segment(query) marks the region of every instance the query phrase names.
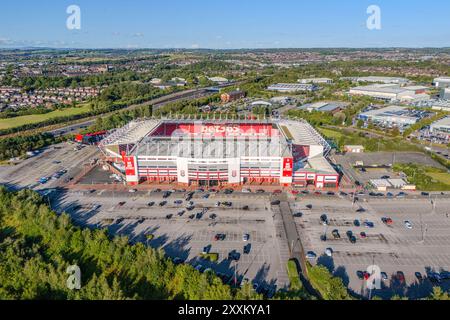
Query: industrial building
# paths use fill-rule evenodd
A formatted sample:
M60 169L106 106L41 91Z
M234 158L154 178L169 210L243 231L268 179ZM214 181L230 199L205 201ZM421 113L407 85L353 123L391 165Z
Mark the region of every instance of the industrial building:
M409 126L416 123L420 120L420 115L426 115L421 111L411 110L405 107L397 106L389 106L384 108L378 109L373 109L359 114L357 118L366 122L370 121L375 124L386 127L397 127L401 128Z
M310 92L319 90L319 88L317 85L313 84L290 83L277 83L279 84L274 84L268 87L267 90L287 93L302 92L308 91Z
M433 82L434 86L438 88L450 88L450 77L437 77L439 78L435 78Z
M450 136L450 116L448 116L444 118L433 123L430 127L430 131L434 134L446 134Z
M341 80L345 80L355 82L364 82L373 83L392 84L404 85L410 82L407 78L396 77L372 76L364 76L362 77L342 77Z
M329 78L307 78L305 79L299 79L298 82L304 84L312 83L313 84L333 84L333 80Z
M444 88L441 90L440 97L441 99L446 100L450 100L450 88Z
M313 103L304 105L300 107L299 106L299 110L304 110L310 112L316 111L319 112L330 112L334 114L343 110L347 107L345 103L335 102L316 102L318 103Z
M430 100L430 95L426 94L426 87L417 86L405 87L401 87L397 85L389 84L371 84L373 85L355 87L350 89L349 94L356 96L368 96L376 99L390 102L397 101L403 102L406 101L411 101Z
M247 184L293 186L305 187L311 184L317 188L338 188L339 175L326 158L331 148L315 129L305 121L271 120L210 120L204 121L181 120L151 120L135 121L120 129L116 130L103 140L99 146L108 162L124 174L129 185L135 185L145 183L176 183L188 186L237 186Z

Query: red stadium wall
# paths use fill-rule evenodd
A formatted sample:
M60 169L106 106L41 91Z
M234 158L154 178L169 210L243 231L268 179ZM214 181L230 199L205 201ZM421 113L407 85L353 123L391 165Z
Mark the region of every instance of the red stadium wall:
M199 124L191 123L178 124L172 123L165 123L160 126L153 132L151 136L171 136L176 132L183 135L220 137L253 137L257 136L266 137L276 137L280 135L279 130L274 128L269 124L228 124L220 125L204 123Z

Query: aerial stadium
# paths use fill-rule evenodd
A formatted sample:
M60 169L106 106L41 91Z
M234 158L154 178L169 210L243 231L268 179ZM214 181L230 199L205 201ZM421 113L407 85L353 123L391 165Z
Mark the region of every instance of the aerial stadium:
M221 187L235 187L243 185L272 185L302 187L312 185L316 188L337 188L339 184L339 175L326 158L331 149L329 145L313 127L303 120L220 120L150 119L131 122L124 127L113 131L100 142L99 146L103 153L106 161L125 175L127 184L131 186L148 183L175 183L188 186Z

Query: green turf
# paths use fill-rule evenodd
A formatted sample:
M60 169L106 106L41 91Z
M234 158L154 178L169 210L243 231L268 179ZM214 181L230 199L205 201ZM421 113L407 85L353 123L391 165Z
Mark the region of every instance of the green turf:
M77 115L86 113L90 111L89 105L86 104L79 107L71 108L67 108L63 110L58 110L45 114L30 115L15 117L14 118L0 119L0 130L13 128L18 127L29 124L33 124L41 122L54 118Z

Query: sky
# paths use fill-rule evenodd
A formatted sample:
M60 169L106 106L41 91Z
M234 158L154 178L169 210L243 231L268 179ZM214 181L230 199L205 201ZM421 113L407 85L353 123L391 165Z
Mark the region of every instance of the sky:
M387 47L450 47L450 1L445 0L231 0L39 0L5 0L0 5L0 47L111 48L203 48L220 49L265 48ZM81 13L81 30L69 30L65 24L69 16L66 11L71 4L79 6ZM369 17L366 9L371 5L378 5L381 11L381 30L368 30L366 21Z

